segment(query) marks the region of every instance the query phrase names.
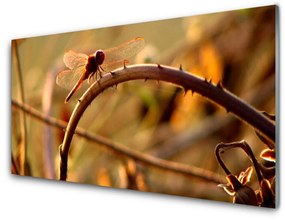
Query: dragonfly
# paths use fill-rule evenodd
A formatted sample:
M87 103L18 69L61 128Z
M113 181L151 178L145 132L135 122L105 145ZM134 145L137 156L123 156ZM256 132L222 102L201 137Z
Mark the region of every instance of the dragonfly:
M103 50L101 49L97 50L89 56L83 53L78 53L71 50L67 51L64 55L63 60L65 64L68 69L62 71L58 73L56 78L56 82L59 86L67 89L71 89L64 102L67 103L73 95L82 85L86 79L89 83L92 78L98 79L102 78L102 73L110 72L111 71L122 66L128 59L134 56L142 50L145 44L144 38L138 36L137 38L130 40L115 47Z

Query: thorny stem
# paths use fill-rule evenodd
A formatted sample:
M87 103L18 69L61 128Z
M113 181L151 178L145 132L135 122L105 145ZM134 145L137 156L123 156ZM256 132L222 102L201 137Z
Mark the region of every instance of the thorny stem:
M123 82L128 81L142 79L150 79L168 82L172 83L184 88L185 92L189 90L198 93L225 108L227 112L231 112L239 118L250 125L256 130L267 138L271 142L275 143L275 125L267 118L252 107L228 91L219 83L215 85L205 79L193 75L182 70L164 66L151 64L146 64L144 65L134 65L118 69L106 75L98 81L93 83L91 87L83 94L76 106L72 114L69 122L66 131L61 150L61 155L60 180L66 180L67 176L67 164L68 154L73 135L77 125L85 110L94 99L103 91L108 88Z
M75 131L77 135L87 139L88 140L102 145L115 152L149 165L155 166L159 168L168 170L186 175L194 176L213 182L218 183L223 182L223 178L216 174L210 171L200 168L194 166L181 164L182 163L173 162L157 158L137 151L98 135L93 134L78 126ZM28 105L20 103L16 100L12 100L12 106L19 108L23 111L35 118L43 122L56 127L60 129L65 129L67 125L66 122L42 113Z
M189 147L189 143L193 143L206 137L210 134L218 131L222 128L234 122L239 119L232 117L224 117L224 115L219 114L213 115L203 119L198 125L193 128L192 127L183 131L173 137L171 137L163 143L157 148L152 148L146 152L154 156L165 159L169 158L175 154L182 151L186 148ZM275 77L273 76L261 84L257 85L248 92L243 95L242 99L254 106L260 106L260 102L261 103L271 97L271 91L275 91ZM260 112L268 117L265 112ZM274 144L271 148L275 148ZM270 116L271 121L272 116Z

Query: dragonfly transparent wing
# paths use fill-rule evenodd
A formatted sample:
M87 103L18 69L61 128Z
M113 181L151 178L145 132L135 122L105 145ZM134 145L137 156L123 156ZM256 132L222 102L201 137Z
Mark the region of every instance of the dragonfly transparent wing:
M120 67L123 66L124 60L126 60L134 56L142 50L145 44L145 42L143 38L139 37L124 43L116 47L104 50L105 58L105 59L102 65L101 65L104 70L104 71L108 72L115 69Z
M88 56L85 54L81 53L77 53L71 50L65 52L63 59L64 62L67 68L68 67L69 69L73 69L79 66L85 65L87 62Z
M61 87L69 90L73 88L73 87L77 82L85 71L85 65L81 66L79 66L74 69L62 70L64 71L59 72L56 78L56 83Z

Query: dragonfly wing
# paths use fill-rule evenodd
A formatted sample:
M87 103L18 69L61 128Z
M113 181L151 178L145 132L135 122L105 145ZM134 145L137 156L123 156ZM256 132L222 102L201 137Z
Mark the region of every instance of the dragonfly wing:
M71 50L70 50L66 52L65 53L63 59L63 60L65 64L69 69L73 69L77 67L77 66L81 66L86 64L88 59L88 56L85 54L81 53L77 53Z
M84 66L80 66L74 69L62 70L64 71L59 72L56 78L56 82L59 86L69 90L73 88L73 87L84 73L86 71L85 68L85 64Z
M124 43L116 47L105 50L104 49L105 59L102 68L107 72L124 65L123 64L124 60L126 60L134 56L142 50L145 44L145 42L143 38L139 37Z

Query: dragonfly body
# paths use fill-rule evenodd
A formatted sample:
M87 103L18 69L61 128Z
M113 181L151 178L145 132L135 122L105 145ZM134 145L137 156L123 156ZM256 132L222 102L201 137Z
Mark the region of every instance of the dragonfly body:
M72 96L80 87L85 80L88 79L88 83L90 80L92 76L93 78L94 74L96 79L97 79L97 73L99 73L100 75L100 77L102 77L101 74L102 68L101 67L102 63L104 62L105 56L104 52L101 50L97 50L96 52L88 57L87 63L85 67L85 71L77 82L67 96L65 100L65 103L67 103Z
M85 71L86 78L84 79L89 79L95 74L96 79L97 77L97 73L99 73L101 78L101 72L103 69L102 70L101 66L103 63L105 58L105 54L104 54L103 50L97 50L94 55L90 55L88 58L88 60L86 66L86 73Z
M102 72L106 72L111 71L117 68L122 66L125 60L137 54L144 46L144 39L139 37L124 43L116 47L104 50L97 50L95 53L88 56L85 54L75 52L71 50L66 52L63 58L64 63L69 69L61 71L57 76L56 83L60 86L65 88L70 89L70 85L74 85L73 86L66 98L64 103L67 103L74 93L81 87L82 83L86 80L88 80L88 84L93 76L96 81L99 73L99 80L102 76Z

